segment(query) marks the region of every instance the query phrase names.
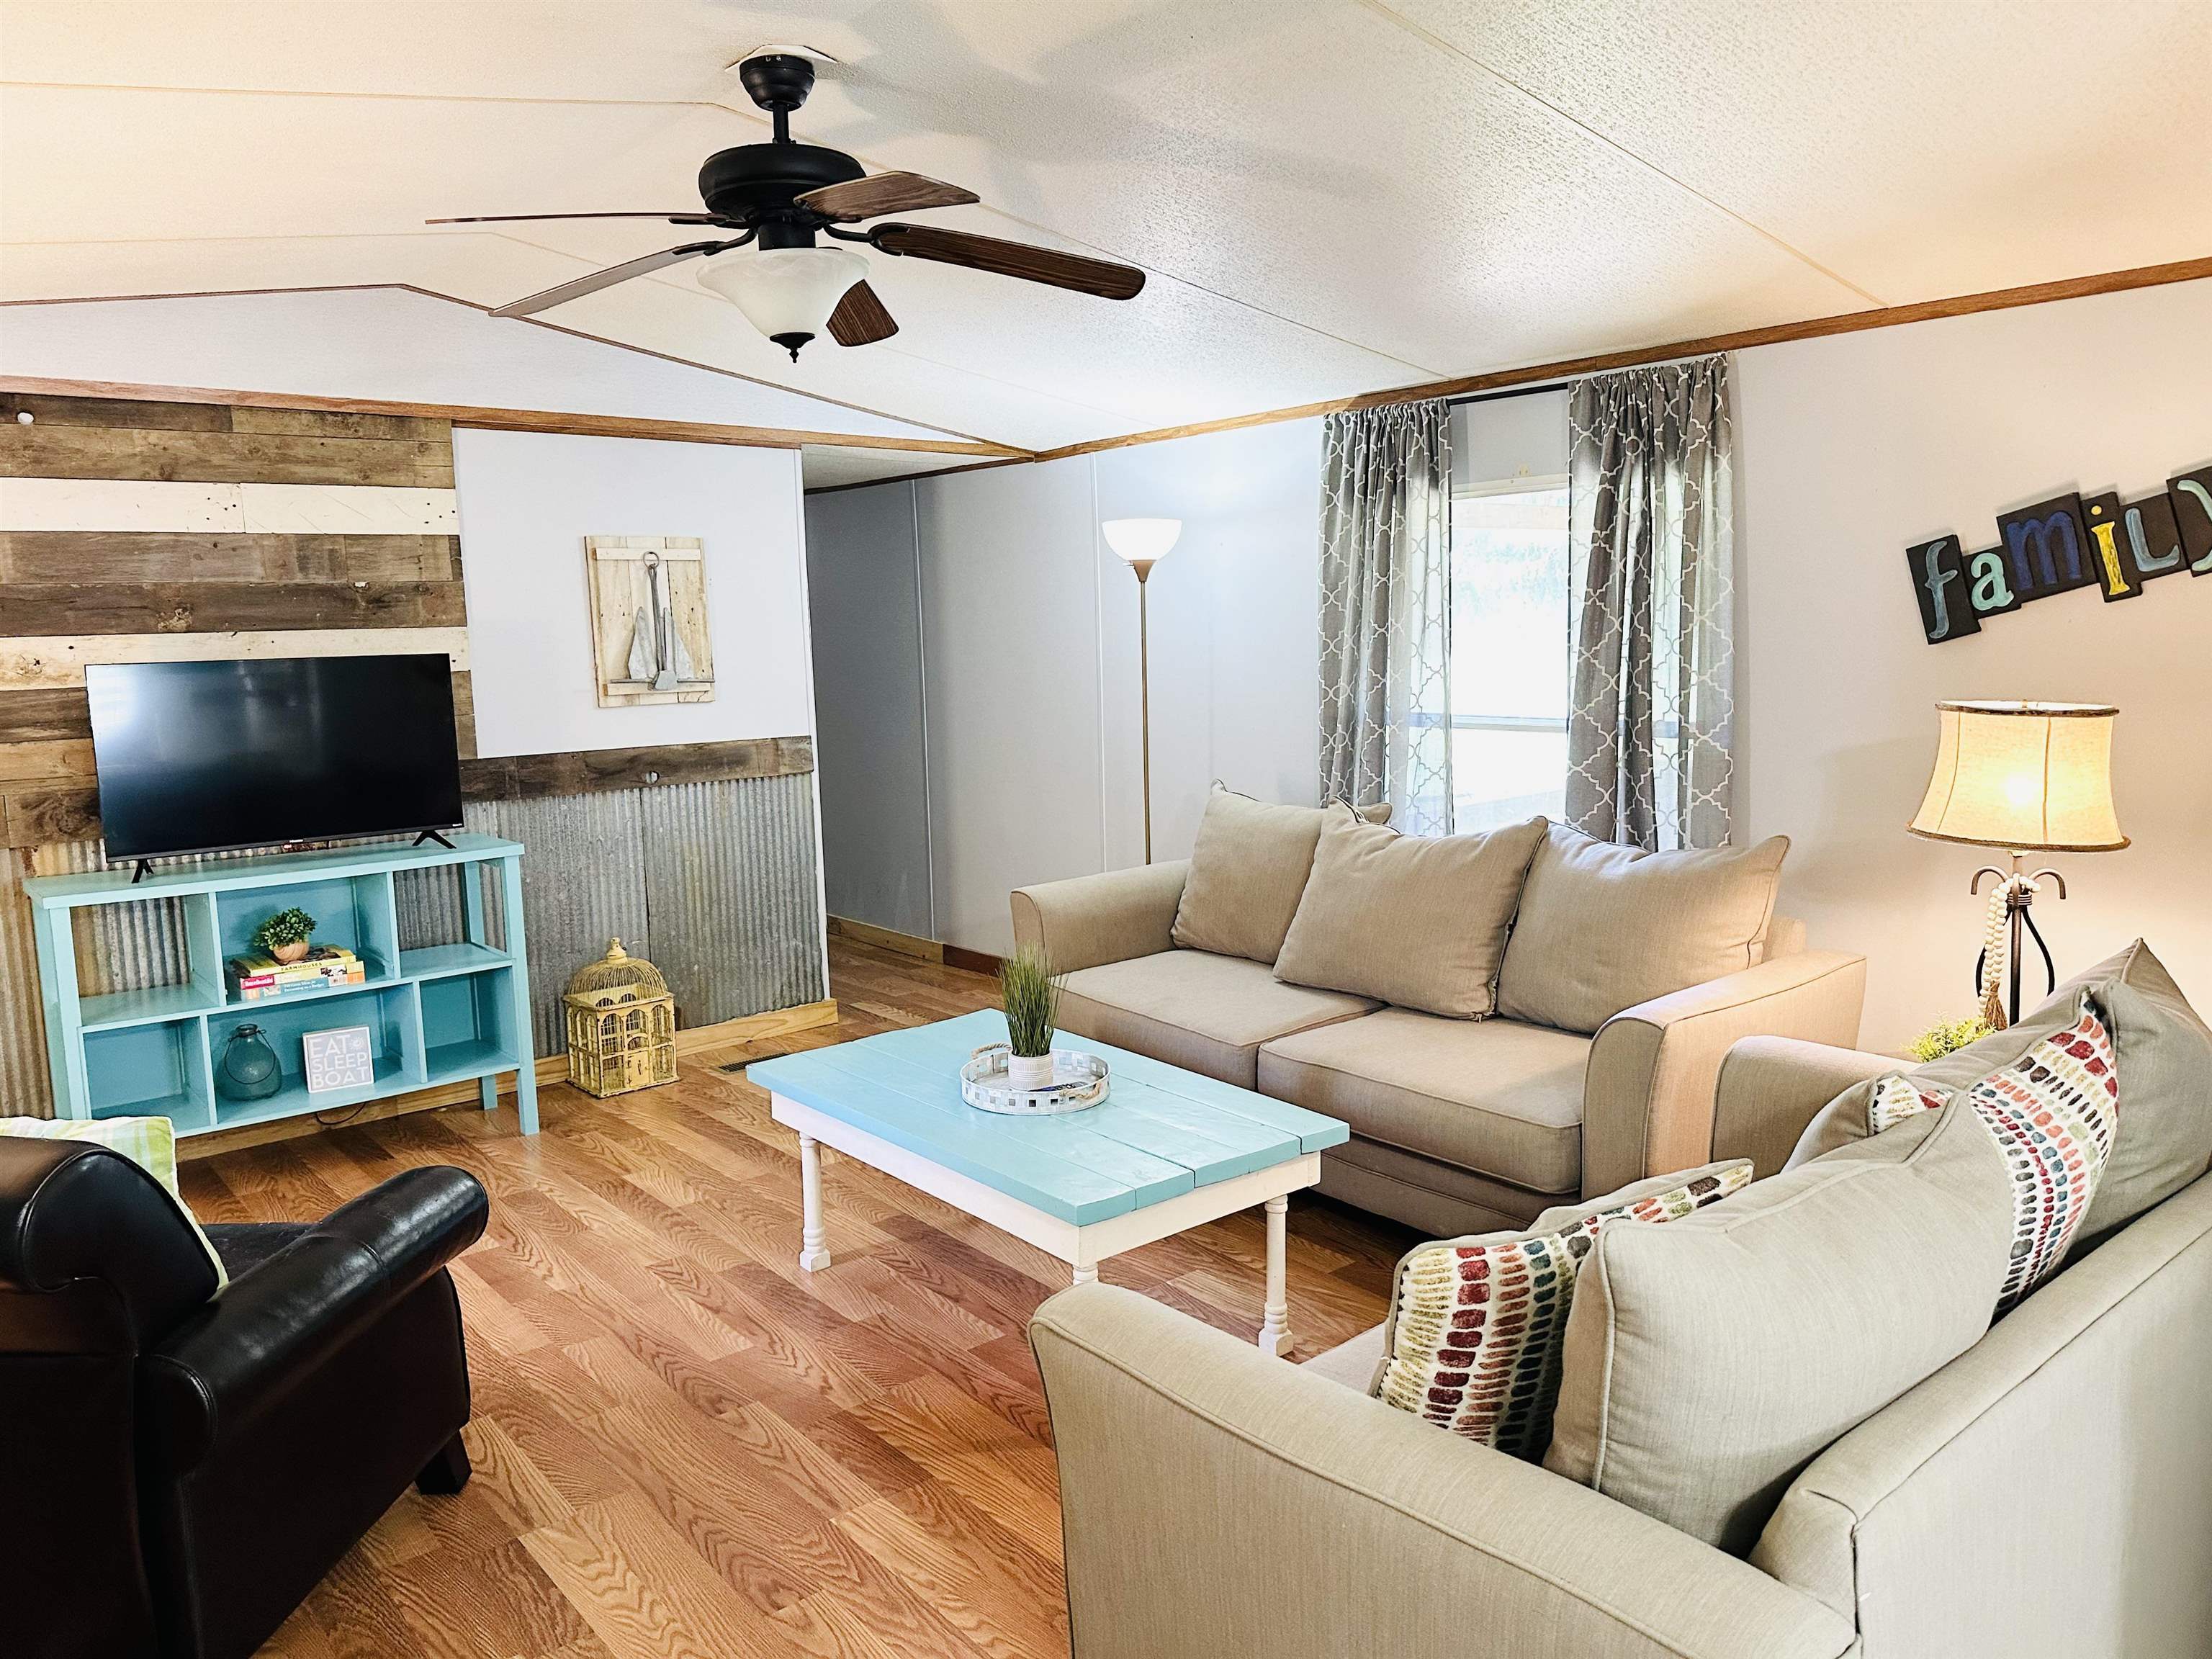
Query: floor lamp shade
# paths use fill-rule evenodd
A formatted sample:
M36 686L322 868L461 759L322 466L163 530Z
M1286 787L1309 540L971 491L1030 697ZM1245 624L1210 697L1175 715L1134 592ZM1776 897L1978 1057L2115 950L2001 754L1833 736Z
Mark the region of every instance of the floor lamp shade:
M2110 752L2118 708L2100 705L1996 702L1939 702L1939 745L1925 796L1909 828L1928 838L2028 851L2106 851L2130 844L2118 822L2111 790Z
M1178 519L1147 517L1106 520L1100 528L1113 550L1133 566L1146 570L1170 550L1179 538L1182 525Z

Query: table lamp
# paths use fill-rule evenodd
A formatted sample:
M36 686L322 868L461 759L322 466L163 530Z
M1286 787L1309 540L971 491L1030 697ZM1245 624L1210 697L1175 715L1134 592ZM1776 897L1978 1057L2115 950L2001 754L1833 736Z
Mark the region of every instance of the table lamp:
M2049 988L2055 988L2055 966L2031 913L2032 902L2046 879L2066 898L2065 880L2053 869L2027 870L2027 853L2116 851L2130 844L2118 823L2111 793L2110 754L2116 707L2025 702L1939 702L1939 745L1925 797L1909 827L1913 834L1936 840L2008 849L2010 870L1985 866L1975 873L1969 890L1978 894L1984 878L1996 877L1988 938L1975 974L1985 1020L2000 1028L2021 1017L2022 933L2033 938L2044 960ZM2008 974L2008 1006L1998 1002L1997 981Z
M1100 528L1112 550L1129 564L1139 585L1140 624L1140 740L1142 751L1146 863L1153 860L1150 784L1148 620L1146 607L1146 582L1152 566L1173 548L1180 536L1182 521L1170 518L1133 518L1104 521Z

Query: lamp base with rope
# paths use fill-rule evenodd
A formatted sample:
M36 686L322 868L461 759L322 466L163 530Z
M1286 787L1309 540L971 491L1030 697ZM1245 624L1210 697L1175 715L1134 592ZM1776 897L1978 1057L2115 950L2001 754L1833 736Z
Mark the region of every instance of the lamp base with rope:
M2045 881L2055 886L2057 899L2068 897L2064 878L2054 869L2027 870L2025 853L2014 851L2009 872L1989 865L1975 872L1969 891L1979 895L1984 878L1994 878L1998 884L1990 892L1984 947L1975 967L1975 983L1984 1021L1993 1030L2003 1030L2021 1018L2023 933L2033 940L2046 971L2046 995L2056 988L2055 965L2047 945L2033 921L2031 905ZM2000 995L2000 985L2008 981L2008 1000Z

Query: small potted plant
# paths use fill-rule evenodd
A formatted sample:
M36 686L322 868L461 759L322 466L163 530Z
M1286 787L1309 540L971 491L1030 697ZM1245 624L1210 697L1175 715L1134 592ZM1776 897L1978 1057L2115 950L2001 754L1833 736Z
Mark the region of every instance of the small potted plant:
M316 920L296 906L276 913L261 921L250 940L254 950L287 965L301 960L308 954Z
M1062 983L1052 975L1042 953L1025 949L1006 959L1000 972L1002 1000L1009 1035L1008 1083L1018 1091L1040 1091L1051 1087L1054 1081L1052 1044Z

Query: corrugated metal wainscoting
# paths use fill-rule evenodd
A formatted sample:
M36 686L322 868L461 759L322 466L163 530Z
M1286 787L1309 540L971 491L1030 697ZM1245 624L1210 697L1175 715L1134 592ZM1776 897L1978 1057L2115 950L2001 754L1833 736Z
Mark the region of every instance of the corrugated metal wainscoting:
M464 809L468 829L517 840L528 849L522 863L537 1053L557 1053L566 1042L559 1001L568 976L617 937L661 969L677 1000L680 1025L692 1028L826 998L817 879L811 775L796 773L518 800L471 802ZM38 977L22 878L105 868L101 843L91 840L0 852L0 1113L46 1115L52 1110ZM99 908L78 927L78 974L88 995L179 981L186 977L182 931L174 902ZM456 871L403 872L397 884L402 947L459 937L462 896ZM495 883L486 894L495 938L501 937Z

